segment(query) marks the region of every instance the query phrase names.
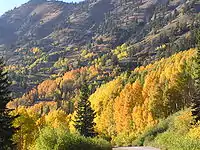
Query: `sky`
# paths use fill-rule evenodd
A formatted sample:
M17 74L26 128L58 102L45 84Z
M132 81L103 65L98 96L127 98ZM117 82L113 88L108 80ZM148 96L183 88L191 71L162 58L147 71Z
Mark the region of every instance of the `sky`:
M0 15L1 15L7 11L13 9L15 7L17 7L24 3L28 2L30 0L0 0ZM62 1L69 2L79 2L84 0L64 0Z

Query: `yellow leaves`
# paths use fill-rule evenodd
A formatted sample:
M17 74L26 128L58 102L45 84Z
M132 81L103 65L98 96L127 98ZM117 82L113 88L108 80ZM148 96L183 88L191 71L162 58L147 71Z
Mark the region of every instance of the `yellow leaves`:
M181 52L177 54L175 54L170 57L165 59L163 58L160 60L155 62L155 63L147 65L146 67L142 66L138 68L137 68L133 71L140 73L144 71L145 70L149 72L147 73L155 72L153 71L157 72L158 71L159 73L166 72L164 73L168 75L166 75L168 79L170 78L170 74L171 74L175 73L172 71L176 71L179 66L183 64L180 62L186 62L186 64L191 64L191 58L195 56L196 50L194 49L190 49L187 51Z
M56 110L51 112L50 112L46 115L45 116L45 121L46 125L51 126L55 128L62 127L60 126L67 128L69 125L68 115L63 111L61 110Z
M144 81L143 87L137 83L139 83L137 80L133 85L127 84L121 92L119 96L115 99L114 110L114 117L116 126L116 130L118 133L123 132L129 132L133 131L142 132L146 127L151 126L157 123L156 117L160 118L161 117L165 117L172 113L176 112L182 108L183 104L180 93L176 87L177 81L180 77L178 75L184 71L186 71L185 66L191 67L192 62L191 59L194 55L193 49L188 51L179 53L169 58L158 61L153 64L148 65L145 67L143 66L134 70L135 73L140 75L140 80ZM162 45L162 48L166 48L165 45ZM132 114L130 120L130 110ZM134 123L135 128L132 127ZM129 121L132 120L133 124Z
M69 114L67 118L69 122L69 131L72 133L76 133L77 132L75 127L74 126L74 122L76 114L76 110L73 114Z
M15 71L16 70L18 66L12 65L8 65L4 68L7 70L11 71Z
M87 56L88 51L86 50L82 50L81 55L83 58L86 54Z
M86 59L92 58L95 54L92 52L87 51L89 50L82 50L81 52L81 56Z
M68 116L64 111L60 110L55 110L51 111L46 115L40 113L40 115L34 111L39 111L41 112L42 107L43 109L43 105L41 104L36 104L36 106L33 106L29 108L23 107L19 107L11 113L14 116L18 114L19 114L19 117L14 120L13 125L14 127L19 128L13 137L14 142L17 143L17 148L21 150L28 150L31 145L32 145L39 134L40 130L44 127L48 126L50 127L57 128L61 127L65 129L65 130L69 130L69 124L71 120L71 116L70 115ZM51 105L50 103L49 107Z
M117 96L120 91L122 87L122 82L120 78L118 78L104 85L97 89L95 93L91 95L89 99L91 103L92 108L94 109L97 114L95 119L96 127L95 127L97 131L101 133L104 132L111 132L112 129L107 129L113 125L112 120L113 106L115 97ZM109 121L105 122L107 118L108 120Z
M125 50L125 52L121 52L121 53L117 55L118 59L121 60L124 58L125 58L129 55L128 54Z
M112 137L113 136L120 135L121 133L130 135L134 133L136 136L147 128L152 126L158 123L157 118L163 118L183 108L182 101L183 96L180 92L184 92L184 88L178 84L180 82L183 86L188 78L184 79L184 81L177 81L181 78L180 76L186 74L180 74L192 69L192 58L196 50L192 49L188 51L179 53L167 59L163 59L147 66L140 67L134 70L134 72L138 78L134 83L127 83L126 78L124 77L119 77L103 85L99 88L89 97L92 107L96 113L95 123L96 123L95 129L98 133ZM28 133L32 131L36 132L45 126L49 126L55 128L62 126L68 129L72 132L76 132L73 122L75 113L68 115L63 110L57 110L57 106L56 103L40 103L28 108L20 107L14 113L18 113L23 116L15 122L14 126L22 126L24 131ZM63 96L61 90L65 91L69 91L76 81L81 75L85 75L89 78L93 78L97 76L99 72L98 68L94 66L90 67L84 67L79 69L66 72L63 77L60 77L54 80L47 80L43 82L36 88L26 95L23 96L24 99L35 99L35 95L39 94L38 98L51 97L51 93L57 93ZM174 124L175 128L183 128L184 131L188 130L188 123L191 119L189 114L183 114L174 120ZM127 45L122 45L112 52L119 57L126 57L127 53ZM188 136L199 138L199 134L200 130L199 127L194 127L188 134ZM30 142L30 138L21 135L21 133L17 133L17 139L18 137L23 144L26 139L26 145ZM14 107L14 103L10 103L8 107ZM166 48L164 45L162 48Z
M150 73L146 75L145 80L143 87L143 91L142 92L144 99L149 98L151 93L152 89L157 82L157 77L155 76L155 72L150 72Z
M133 110L132 117L134 121L134 127L136 131L139 130L143 130L145 125L143 122L143 116L142 112L143 112L142 106L135 106Z
M134 125L135 131L136 133L140 133L144 132L145 128L151 127L152 126L156 124L157 124L157 122L153 117L151 112L147 110L149 109L147 109L148 105L147 107L145 104L140 106L135 106L133 110L132 116L133 122L134 120Z
M59 58L59 60L58 61L54 63L54 67L58 68L67 67L69 60L66 58Z
M111 136L114 134L115 130L114 122L113 117L113 111L114 111L113 107L113 103L112 101L108 102L107 107L106 105L103 111L99 117L97 118L95 118L95 122L97 123L95 127L95 130L100 134Z
M102 107L103 109L105 105L106 106L109 101L114 99L117 95L121 89L122 85L121 84L122 82L120 78L119 78L117 79L116 79L106 84L101 86L101 87L97 89L95 93L91 95L89 99L91 102L92 108L98 113L96 114L100 114L102 110Z
M136 80L133 84L128 83L123 88L120 81L114 80L100 87L90 98L92 105L93 109L97 112L97 116L95 122L97 123L96 128L98 132L106 134L111 135L116 132L118 134L122 132L125 133L135 132L136 133L141 133L146 128L154 125L159 122L155 118L165 117L174 112L182 108L182 101L180 101L181 96L179 92L176 88L177 79L179 78L178 74L184 71L185 64L190 67L191 62L191 58L194 56L192 51L195 50L189 50L189 51L176 54L169 58L158 61L145 67L143 66L136 69L133 71L137 74L139 74L140 81ZM122 51L121 49L125 48L125 45L123 45L112 52L118 56ZM162 45L162 48L166 48L166 45ZM178 93L178 96L174 96ZM110 129L109 126L113 126ZM141 85L140 80L142 83Z
M14 134L13 139L14 141L17 145L18 149L23 150L27 150L29 146L33 143L35 138L36 138L38 130L38 128L36 124L36 117L31 116L28 111L27 111L25 107L19 107L18 109L14 110L13 114L19 114L20 116L16 118L13 122L13 126L20 129Z
M92 52L90 53L86 53L88 54L84 55L84 58L88 59L92 58L95 54Z
M120 133L123 129L123 120L124 122L123 118L124 119L122 115L121 114L122 110L123 112L123 108L124 104L123 106L123 100L121 100L118 96L115 100L114 107L114 118L116 125L116 129L117 133Z
M166 47L166 44L163 44L162 47L162 49L166 49L167 45Z
M33 54L37 54L41 52L41 50L37 47L35 47L31 49L31 52L33 52Z
M36 122L36 127L37 125L39 129L43 127L45 124L45 115L43 115L42 117L41 115L41 119L40 117Z
M200 137L200 125L197 126L192 128L191 128L187 134L188 137L192 139L198 139L199 141Z
M118 59L121 60L124 58L126 58L128 55L128 46L126 44L122 44L124 45L119 46L115 49L112 51L114 55L117 55Z
M142 104L144 100L142 94L142 87L138 80L135 83L131 84L127 84L120 94L115 100L114 109L114 117L116 125L117 132L119 133L123 131L128 131L133 130L133 126L132 121L131 114L133 110L134 106Z
M87 71L88 71L88 74L89 78L93 78L93 77L98 75L99 73L99 72L98 68L94 66L90 66Z
M158 50L156 51L160 50L164 50L168 47L167 46L166 44L162 44L164 45L160 45L158 48L157 46L155 50Z
M56 84L59 86L62 80L62 77L59 77L55 79Z
M41 127L45 125L51 126L56 128L57 127L62 125L63 126L68 127L69 122L69 118L67 114L64 111L60 110L56 110L56 108L54 108L56 104L56 102L45 102L43 103L36 104L33 106L28 108L24 107L19 107L11 113L14 117L15 116L19 114L22 118L18 120L18 118L14 121L18 121L16 122L18 123L22 122L20 123L24 124L25 120L23 120L24 117L29 118L33 121L36 126L40 128ZM44 114L45 108L46 107L47 107L49 108L49 112L45 112L48 114Z
M26 108L24 107L18 107L18 108L12 111L11 114L11 115L15 116L19 114L27 114Z
M188 111L181 112L179 116L175 117L174 122L174 129L179 129L179 132L182 134L186 133L187 132L188 132L191 127L192 120L193 120L191 112L191 110L186 110Z

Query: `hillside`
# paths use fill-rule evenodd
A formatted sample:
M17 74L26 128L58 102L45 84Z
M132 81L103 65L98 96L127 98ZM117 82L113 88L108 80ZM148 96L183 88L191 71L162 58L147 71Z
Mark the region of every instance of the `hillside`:
M78 3L67 3L55 0L31 0L26 3L0 16L0 55L4 57L5 64L0 59L0 140L0 149L10 149L14 148L22 150L63 150L67 149L74 150L110 150L114 147L123 146L150 146L172 150L200 150L200 128L199 124L200 116L200 104L199 100L200 94L200 4L200 0L88 0ZM2 144L1 143L9 139L8 143ZM10 134L8 138L4 135ZM12 128L15 128L13 133Z
M183 0L174 0L170 1L164 0L142 0L138 1L126 0L88 0L78 3L66 3L57 1L35 0L31 0L17 8L7 12L0 17L0 53L6 55L6 59L8 63L12 78L15 78L14 89L21 95L28 90L28 91L39 83L51 76L60 75L67 71L87 66L96 65L101 66L106 72L112 72L114 68L119 67L119 70L126 70L129 68L133 69L134 67L147 64L163 57L167 57L175 53L195 46L194 35L195 30L199 25L199 17L200 5L198 0L189 1ZM124 44L125 42L127 47L115 50L117 46ZM112 63L113 67L110 67Z
M195 66L193 59L196 53L195 48L190 50L178 53L168 58L160 60L146 66L142 66L130 72L124 73L113 80L102 85L93 91L89 98L92 108L96 112L95 123L95 130L98 134L98 136L111 142L115 146L140 145L153 145L157 147L173 149L179 147L183 144L187 148L193 147L196 150L199 148L199 134L199 126L190 124L193 120L191 116L191 111L187 108L191 106L192 97L194 90L194 81L192 77ZM89 83L96 76L101 76L100 72L91 67L88 73L83 73L89 69L83 67L81 70L77 70L67 73L62 77L55 80L46 80L37 87L22 97L11 102L7 106L14 109L13 114L18 114L21 116L15 119L14 126L21 128L15 135L15 141L20 149L25 149L33 145L37 147L38 140L43 140L39 145L45 149L46 146L51 147L51 143L62 142L59 140L49 140L57 133L64 132L76 133L74 126L74 121L76 114L77 104L79 100L79 84L84 74L85 74ZM64 135L56 134L60 139ZM177 138L172 141L173 135ZM25 143L24 146L19 143ZM187 143L188 139L191 143ZM48 138L43 138L48 135ZM39 132L43 130L46 132ZM92 87L94 84L90 84Z

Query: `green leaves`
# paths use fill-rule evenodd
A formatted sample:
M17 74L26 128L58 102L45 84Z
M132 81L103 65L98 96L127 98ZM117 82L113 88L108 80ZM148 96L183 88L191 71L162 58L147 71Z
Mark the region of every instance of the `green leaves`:
M94 139L90 138L85 138L85 137L74 134L71 134L65 130L61 128L57 128L57 129L47 127L43 129L42 129L39 136L36 140L35 144L32 146L31 150L111 150L112 148L110 144L106 141L101 139L95 138Z

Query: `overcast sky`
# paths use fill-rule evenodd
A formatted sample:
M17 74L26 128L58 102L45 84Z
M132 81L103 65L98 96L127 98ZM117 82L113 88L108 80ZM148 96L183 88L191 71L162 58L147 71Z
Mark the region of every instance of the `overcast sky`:
M15 7L17 7L24 3L28 2L30 0L0 0L0 15L1 15L7 11L13 9ZM84 0L64 0L62 1L69 2L79 2Z

